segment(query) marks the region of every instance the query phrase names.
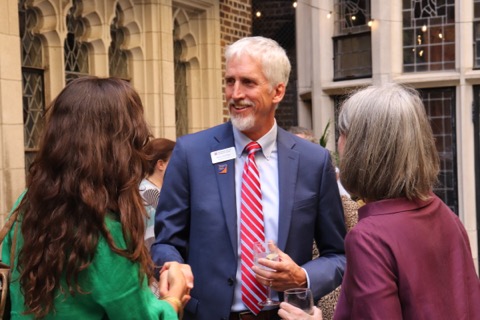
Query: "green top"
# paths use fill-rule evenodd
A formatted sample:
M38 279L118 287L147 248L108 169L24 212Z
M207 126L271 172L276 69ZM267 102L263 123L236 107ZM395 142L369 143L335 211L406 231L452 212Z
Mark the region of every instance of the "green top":
M67 293L63 294L59 292L54 302L54 310L44 319L153 319L174 320L178 319L176 312L169 303L157 299L148 286L147 277L140 283L138 274L140 265L131 261L124 257L113 252L110 248L105 238L100 236L95 256L88 268L79 274L79 282L80 286L86 294L77 293L73 296ZM16 267L11 277L10 290L10 295L12 306L11 319L32 319L35 317L22 315L24 309L24 297L20 290L20 285L18 279L20 275ZM105 223L116 245L121 248L127 248L123 237L121 223L108 216ZM8 264L10 263L10 251L15 223L3 243L2 261ZM17 267L18 254L23 244L23 236L18 231L15 261ZM62 287L67 288L65 279L62 279Z

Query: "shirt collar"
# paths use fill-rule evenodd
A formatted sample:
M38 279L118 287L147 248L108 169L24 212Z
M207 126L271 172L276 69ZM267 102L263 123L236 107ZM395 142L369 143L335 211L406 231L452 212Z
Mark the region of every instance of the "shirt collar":
M367 203L359 208L358 212L359 216L359 220L366 218L370 216L381 215L394 214L399 212L410 211L425 207L431 203L439 197L430 192L430 198L426 200L422 200L418 199L408 200L407 198L403 198L385 199Z
M274 124L270 130L266 134L256 141L261 147L261 151L267 160L269 159L275 147L276 140L278 127L275 119ZM252 141L252 140L242 133L233 125L233 131L235 143L235 149L238 157L240 158L247 144Z

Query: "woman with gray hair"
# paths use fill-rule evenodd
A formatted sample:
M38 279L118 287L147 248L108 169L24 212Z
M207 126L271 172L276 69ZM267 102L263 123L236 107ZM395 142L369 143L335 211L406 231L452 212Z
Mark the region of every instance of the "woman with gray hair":
M457 216L432 192L439 172L439 160L432 132L422 101L415 90L396 84L389 84L381 86L372 86L354 93L344 104L339 115L338 123L340 134L339 143L341 182L350 193L362 199L367 203L359 209L359 221L347 235L345 241L347 263L340 296L333 319L478 319L480 312L480 281L476 273L466 230ZM299 310L282 302L280 314L285 320L308 319L320 319L318 312L313 316L300 316Z
M416 91L396 84L369 87L354 94L345 102L339 116L339 141L341 181L347 190L365 201L366 205L359 209L359 222L347 235L345 242L347 259L347 267L342 286L342 290L334 319L477 319L480 314L480 282L475 270L467 232L458 217L432 192L439 172L439 160L431 127L422 102Z

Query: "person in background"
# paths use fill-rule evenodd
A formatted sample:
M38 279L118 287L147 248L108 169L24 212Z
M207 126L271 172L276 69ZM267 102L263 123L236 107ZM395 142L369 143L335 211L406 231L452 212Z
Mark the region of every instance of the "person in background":
M17 319L43 318L48 319L176 319L188 299L189 285L178 263L165 264L162 269L159 286L164 300L158 300L147 285L153 273L153 263L144 244L144 221L146 214L137 186L145 175L146 157L142 150L151 135L144 119L143 107L139 96L128 82L113 78L82 77L72 81L62 90L47 111L47 121L38 153L30 168L26 190L17 202L18 218L3 243L2 260L9 265L13 233L18 230L15 242L14 265L10 287L11 317Z
M317 299L336 288L341 282L345 262L343 246L345 231L342 207L329 152L319 145L308 142L280 128L275 121L275 111L284 96L290 72L290 63L284 50L275 41L262 37L248 37L238 40L226 49L225 93L231 121L194 134L183 136L178 139L167 169L157 211L155 225L156 240L151 249L154 261L158 264L174 261L190 264L195 278L195 287L191 293L192 297L185 309L185 319L209 320L216 319L278 319L277 310L262 310L258 303L265 298L265 286L271 286L281 300L284 289L309 286ZM275 272L265 270L253 265L252 252L253 237L259 240L271 240L278 244L280 261L264 261L264 265L273 268ZM317 241L321 256L313 261L311 248L313 238ZM243 179L244 165L248 157L247 168Z
M314 137L313 131L307 128L299 126L291 126L288 131L291 133L296 135L297 136L307 140L314 143L318 143L319 140Z
M158 200L163 183L164 174L166 169L172 152L176 142L163 138L157 138L149 141L145 147L144 151L147 157L148 161L146 176L141 182L139 187L140 193L144 201L145 208L149 217L145 220L146 224L145 243L149 250L155 238L154 233L154 228L155 212L158 204Z

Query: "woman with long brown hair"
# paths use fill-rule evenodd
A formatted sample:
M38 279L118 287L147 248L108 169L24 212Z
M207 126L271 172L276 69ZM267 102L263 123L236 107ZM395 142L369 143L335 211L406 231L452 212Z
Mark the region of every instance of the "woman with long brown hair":
M74 80L62 90L47 112L47 123L39 151L30 169L26 191L17 208L19 229L16 245L15 261L10 288L13 318L109 319L176 319L184 303L189 299L187 282L177 263L164 266L159 285L162 293L168 296L162 301L155 297L147 285L153 274L153 264L144 243L146 213L137 187L145 174L146 160L142 150L150 135L144 116L141 100L131 85L121 79L86 77ZM9 262L14 225L4 243L3 260Z

